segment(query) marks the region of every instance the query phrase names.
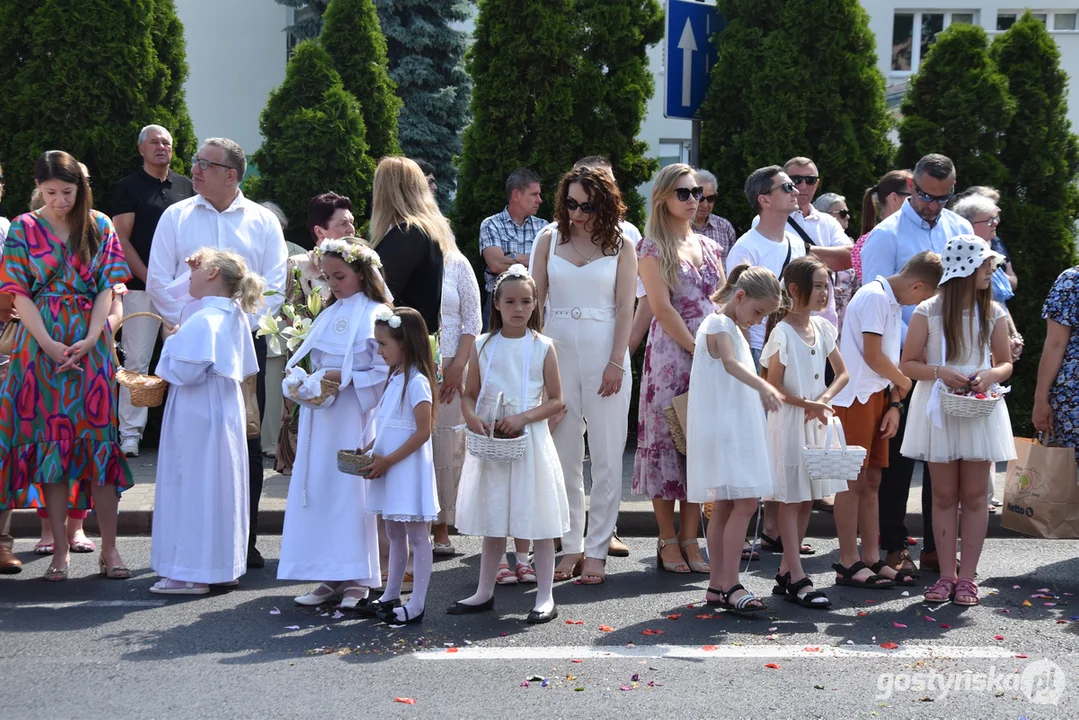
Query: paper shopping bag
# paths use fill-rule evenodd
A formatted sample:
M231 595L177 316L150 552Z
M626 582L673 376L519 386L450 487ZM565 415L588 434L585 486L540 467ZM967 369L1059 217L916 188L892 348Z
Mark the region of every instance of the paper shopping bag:
M1050 539L1079 538L1079 485L1077 481L1075 453L1073 448L1054 447L1028 438L1015 438L1017 458L1008 464L1002 520L1002 527L1033 536Z

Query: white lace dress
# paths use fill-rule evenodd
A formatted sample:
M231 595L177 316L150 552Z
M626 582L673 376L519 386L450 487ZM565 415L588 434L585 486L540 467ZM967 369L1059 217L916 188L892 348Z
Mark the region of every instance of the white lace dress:
M751 373L755 373L750 347L742 332L731 319L718 312L704 319L697 332L690 378L687 414L687 497L690 502L705 502L766 497L772 495L774 486L774 469L768 444L765 412L757 391L728 374L721 360L711 357L707 347L707 335L725 333L730 336L737 361Z
M437 499L431 439L416 451L390 468L383 477L367 480L367 514L381 514L386 521L412 522L433 521L438 517L439 505ZM373 453L382 456L391 454L403 445L416 431L414 408L422 402L432 403L431 387L426 377L413 371L406 382L403 372L393 375L381 398L375 415L376 435Z
M496 537L512 536L516 539L540 539L561 538L569 529L569 509L561 466L546 420L526 426L530 440L522 457L511 463L484 460L470 454L466 456L457 498L456 527L460 533L473 536ZM477 340L482 387L476 413L486 421L493 418L499 392L504 395L504 415L511 415L539 405L544 393L543 364L552 340L541 335L529 333L522 338L511 339L500 336L481 335ZM521 401L527 384L527 400ZM493 362L488 363L492 353L497 353Z
M769 499L786 503L795 503L825 498L847 489L847 482L840 480L813 480L809 475L802 455L805 443L822 443L824 439L824 426L816 420L805 423L805 410L785 403L779 411L768 415L769 442L774 462L776 484L774 493ZM814 334L814 344L807 343L789 323L781 322L776 325L763 348L761 362L767 367L776 360L785 367L783 382L784 390L791 396L814 400L826 390L825 375L826 359L836 347L837 331L831 322L820 316L815 316L810 318Z
M454 360L459 350L461 338L465 335L478 336L482 326L479 288L474 271L464 256L456 253L445 256L442 299L442 317L440 343L443 371ZM454 429L464 424L459 393L448 403L439 402L432 439L439 508L438 523L454 524L456 496L465 455L465 442L463 430Z

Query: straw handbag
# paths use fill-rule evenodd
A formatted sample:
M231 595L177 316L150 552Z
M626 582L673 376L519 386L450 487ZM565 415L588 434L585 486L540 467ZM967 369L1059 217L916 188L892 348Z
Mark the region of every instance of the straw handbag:
M155 313L145 312L135 312L124 317L114 328L110 343L110 347L116 368L115 375L116 380L119 385L129 390L131 405L137 407L156 407L162 404L167 387L167 382L162 378L152 375L129 371L122 366L118 357L115 338L116 334L127 320L139 317L149 317L155 319L164 324L164 319Z
M672 398L672 404L663 409L667 420L672 438L676 448L681 454L685 455L687 451L686 440L688 400L688 392Z
M866 449L860 446L848 446L841 422L834 416L830 416L828 422L823 446L809 445L804 447L803 454L807 470L811 478L817 480L830 479L852 481L857 479L866 456Z
M337 453L337 467L340 472L352 475L361 476L365 475L367 469L373 462L373 458L369 455L363 454L359 448L355 450L339 450Z

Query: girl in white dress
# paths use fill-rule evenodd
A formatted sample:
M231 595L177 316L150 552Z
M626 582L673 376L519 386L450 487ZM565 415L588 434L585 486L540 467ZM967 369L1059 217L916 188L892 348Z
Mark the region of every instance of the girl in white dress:
M376 437L364 450L373 453L373 461L367 470L367 512L372 515L381 514L389 540L389 566L383 594L377 602L379 619L389 624L406 624L423 622L426 595L432 569L432 546L427 523L437 519L439 510L431 438L435 414L435 404L432 390L436 385L434 360L427 327L421 315L412 308L391 309L383 307L376 314L375 335L379 354L390 368L391 376L375 414ZM410 543L414 554L414 586L408 603L401 608L399 598L401 585L408 562Z
M746 615L765 609L764 604L738 582L738 568L749 520L757 509L758 498L774 494L774 470L768 445L765 411L778 411L783 396L756 373L750 348L743 331L760 323L780 306L781 290L773 273L764 267L741 265L732 270L724 286L711 299L722 308L705 319L697 331L690 379L687 418L687 497L690 502L713 502L713 512L706 531L710 562L710 583L706 603Z
M154 373L170 384L163 420L156 476L151 566L163 579L151 587L152 593L198 595L209 593L209 584L232 584L246 571L249 526L247 428L241 382L259 371L247 316L262 303L263 280L249 271L243 259L235 253L204 248L188 260L192 267L188 292L198 304L165 341Z
M801 564L800 549L814 501L847 489L846 481L837 480L814 481L808 474L803 455L804 444L823 442L824 426L830 414L830 400L847 384L848 375L837 345L837 329L827 319L810 314L827 307L830 290L829 269L813 256L794 259L784 270L781 281L788 309L779 311L775 325L762 351L761 361L769 383L783 394L784 402L780 410L768 416L769 439L775 473L775 491L769 499L779 502L779 530L784 550L773 593L805 607L826 608L831 604L823 592L815 591ZM836 376L829 387L825 383L826 359L830 361Z
M933 527L942 578L924 593L927 602L942 602L952 599L957 605L970 606L980 603L974 579L989 520L985 500L985 480L992 463L1016 458L1007 406L1001 398L989 416L980 418L957 417L943 413L940 407L941 382L947 388L989 395L1012 375L1009 329L1005 310L992 300L991 277L1004 258L976 235L961 235L949 241L942 255L944 271L937 296L917 306L910 323L899 369L917 383L912 397L901 451L904 456L927 462L932 482ZM957 533L962 539L962 577L957 576L956 559ZM961 526L957 515L961 504L963 508Z
M323 241L318 252L320 269L335 299L314 321L306 339L289 360L283 386L284 395L295 398L301 407L296 457L289 485L278 570L278 579L321 581L311 592L295 599L297 604L314 606L341 596L344 609L356 609L366 601L369 588L381 585L376 519L367 513L366 483L337 470L336 455L338 449L364 447L374 438L374 414L389 371L378 354L374 335L375 313L389 301L377 255L355 238ZM317 405L309 401L319 396L322 377L341 383L334 396ZM310 376L299 364L306 359L310 364Z
M466 457L457 499L457 529L464 534L484 537L477 592L447 609L449 614L468 614L492 610L497 571L507 536L533 541L537 588L535 606L526 619L531 623L546 623L558 616L553 597L554 567L554 538L561 537L569 530L569 510L561 467L546 420L563 409L557 359L552 341L539 333L541 309L533 280L522 265L513 265L495 281L490 334L479 337L470 361L462 408L470 431L486 435L493 423L495 430L512 437L526 430L529 438L523 457L510 463L485 460L470 454Z

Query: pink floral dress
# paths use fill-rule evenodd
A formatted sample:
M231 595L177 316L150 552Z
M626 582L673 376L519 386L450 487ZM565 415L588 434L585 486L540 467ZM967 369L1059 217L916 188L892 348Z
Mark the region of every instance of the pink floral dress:
M653 318L646 346L640 385L638 439L632 477L632 494L657 499L686 500L686 473L685 458L675 448L664 412L675 397L688 391L692 356L665 332L657 319ZM700 269L683 260L678 272L678 286L671 291L671 304L678 312L694 336L704 319L714 312L715 307L710 298L719 287L721 280L721 251L714 241L700 234L695 234L702 247L703 262ZM637 247L638 258L658 257L658 249L651 240L645 237Z

